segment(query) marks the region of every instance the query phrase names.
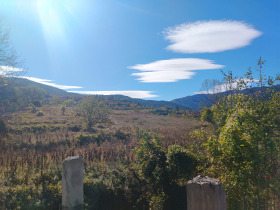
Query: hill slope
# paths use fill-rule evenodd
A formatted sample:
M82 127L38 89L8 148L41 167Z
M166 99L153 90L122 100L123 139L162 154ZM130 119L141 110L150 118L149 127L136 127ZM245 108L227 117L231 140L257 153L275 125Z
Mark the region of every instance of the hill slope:
M193 110L197 111L203 108L204 106L211 107L213 103L215 103L217 99L215 98L220 98L226 95L230 95L230 91L225 91L227 92L223 92L215 94L197 94L192 96L188 96L172 100L171 102L175 103L181 106L188 107ZM259 87L255 87L253 88L249 88L251 89L237 91L236 93L241 92L244 94L253 94L262 89ZM271 88L277 91L280 91L280 85L276 85L272 87Z
M67 91L50 86L39 83L32 81L29 80L24 78L13 78L11 79L14 86L34 86L38 87L43 90L48 94L51 95L68 96L75 96L79 94L73 93L67 92Z

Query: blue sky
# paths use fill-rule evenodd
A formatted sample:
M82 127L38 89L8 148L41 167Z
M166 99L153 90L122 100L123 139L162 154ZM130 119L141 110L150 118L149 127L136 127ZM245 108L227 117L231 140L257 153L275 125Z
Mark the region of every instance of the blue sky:
M22 59L27 69L26 77L32 80L51 85L70 91L78 91L82 93L103 94L123 94L133 97L160 100L170 100L193 94L200 91L202 82L206 79L223 79L219 69L231 70L237 75L243 75L250 65L254 70L259 56L267 60L265 68L268 75L274 75L279 72L280 48L280 0L261 1L256 0L207 1L203 0L48 0L0 0L0 22L11 29L11 40Z

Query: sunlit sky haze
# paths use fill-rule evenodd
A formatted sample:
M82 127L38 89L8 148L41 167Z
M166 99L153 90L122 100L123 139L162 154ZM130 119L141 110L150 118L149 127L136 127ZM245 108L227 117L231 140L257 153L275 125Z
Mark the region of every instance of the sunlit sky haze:
M279 73L280 48L280 0L261 1L257 0L233 0L229 1L207 0L157 0L153 1L141 0L0 0L0 16L1 24L10 29L11 41L24 63L27 72L24 78L70 91L88 94L122 94L132 97L159 100L169 100L195 94L200 91L202 82L206 79L222 79L221 69L225 71L230 70L240 76L244 74L250 66L254 69L260 56L266 60L265 70L269 76Z

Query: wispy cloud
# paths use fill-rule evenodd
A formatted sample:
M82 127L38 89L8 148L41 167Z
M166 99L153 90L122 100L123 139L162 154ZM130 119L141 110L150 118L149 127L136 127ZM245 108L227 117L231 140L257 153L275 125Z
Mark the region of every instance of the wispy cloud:
M222 65L214 64L212 60L193 58L175 58L177 59L161 60L157 61L146 64L138 64L134 66L128 68L142 71L131 75L140 77L138 80L142 82L150 83L155 82L175 82L179 80L185 79L189 79L195 74L194 70L200 70L219 69L225 67Z
M200 21L192 23L187 23L183 24L173 27L169 28L164 31L165 39L169 40L172 44L167 47L167 49L175 52L184 53L209 53L220 52L240 48L249 45L252 41L254 39L260 36L263 33L255 29L250 25L244 22L239 21L225 20L221 20L217 21Z
M22 76L19 78L24 78L29 80L32 81L42 84L50 86L61 89L65 90L70 89L78 89L83 87L77 86L73 86L63 85L59 85L52 82L52 80L40 79L41 78L29 77Z
M152 91L69 91L67 92L79 93L77 94L92 95L122 95L127 96L133 98L148 98L159 97L156 95L152 94Z
M9 66L0 66L0 76L8 76L15 73L21 72L25 71L23 69Z
M217 85L216 85L210 89L208 90L204 90L194 93L197 94L214 94L227 91L236 89L237 88L239 83L240 83L239 79L238 81L232 82L231 84L225 83ZM244 79L244 82L248 85L246 86L250 86L252 85L259 81L260 80L256 80L256 79L252 81L248 79ZM246 88L244 87L245 88L240 88L242 89Z

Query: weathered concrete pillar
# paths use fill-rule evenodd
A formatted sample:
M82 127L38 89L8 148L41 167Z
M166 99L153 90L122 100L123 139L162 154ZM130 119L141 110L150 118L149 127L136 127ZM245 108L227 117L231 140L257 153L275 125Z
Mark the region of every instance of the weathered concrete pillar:
M220 180L212 179L206 176L202 176L200 175L190 180L187 184L187 209L190 210L226 210L226 194L223 188Z
M81 157L77 156L72 156L74 157L70 157L66 158L63 162L62 177L62 209L65 210L82 210L83 208L83 160Z

